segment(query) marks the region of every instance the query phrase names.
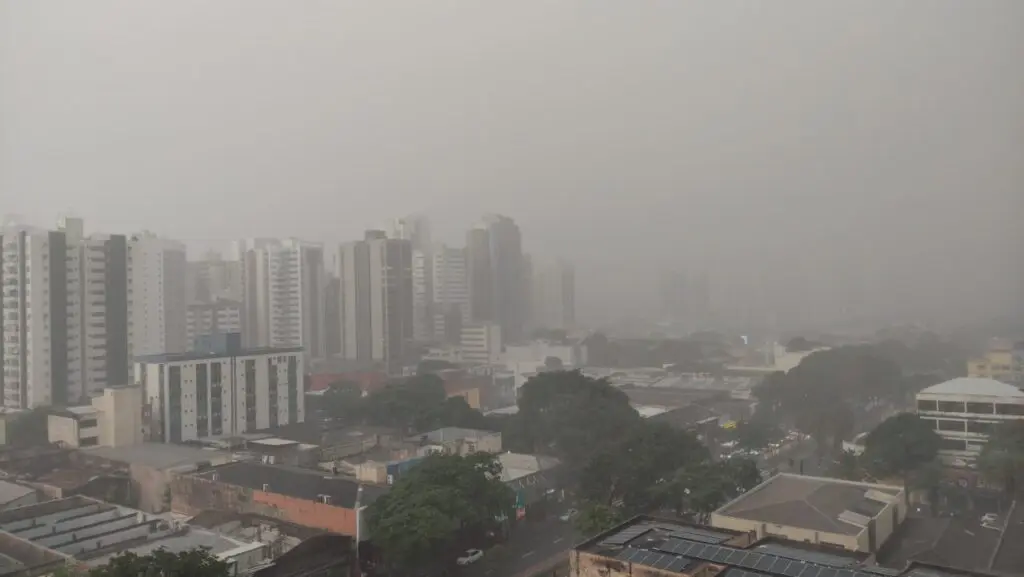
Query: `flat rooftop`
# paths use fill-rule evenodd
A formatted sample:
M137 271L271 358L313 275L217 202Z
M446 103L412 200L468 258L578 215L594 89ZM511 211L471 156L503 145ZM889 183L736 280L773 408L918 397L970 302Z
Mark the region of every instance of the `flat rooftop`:
M779 474L723 506L714 514L735 518L846 535L857 535L864 531L867 521L876 517L890 501L898 498L903 489L897 487L865 483L858 483L829 478L784 474Z
M179 353L169 353L138 356L134 358L134 362L149 363L167 363L186 362L221 358L303 353L304 349L300 347L262 347L258 348L243 348L232 351L214 352L206 352L202 351Z
M217 464L231 459L230 453L208 449L182 445L159 443L143 443L139 444L117 447L93 447L80 449L81 453L123 463L147 466L159 469L170 469L187 465L195 465L206 462Z
M500 433L490 431L453 427L446 427L425 433L408 437L406 440L410 442L420 442L425 440L430 443L439 443L451 442L466 439L470 440L477 439L493 435L500 435Z
M305 500L316 501L322 495L330 496L330 505L346 508L354 508L360 487L362 491L361 505L367 505L388 491L388 487L363 484L349 478L338 477L321 471L284 466L242 461L223 465L195 474L196 477L246 488L257 491L266 491Z
M724 577L962 577L968 573L939 566L912 563L901 571L875 565L867 555L844 552L826 547L774 538L751 542L753 534L726 530L655 518L642 516L630 520L577 546L575 550L623 562L665 571L692 575L704 568L712 569L706 574ZM635 575L639 567L627 569ZM985 575L973 572L969 575Z
M92 567L104 565L115 555L129 551L143 556L161 548L171 552L185 551L198 547L207 547L215 556L229 552L233 555L262 547L262 543L250 543L225 537L214 532L193 528L163 516L147 514L140 511L79 496L25 506L0 512L0 530L8 539L0 540L0 555L6 555L30 545L51 552L55 558L70 556Z

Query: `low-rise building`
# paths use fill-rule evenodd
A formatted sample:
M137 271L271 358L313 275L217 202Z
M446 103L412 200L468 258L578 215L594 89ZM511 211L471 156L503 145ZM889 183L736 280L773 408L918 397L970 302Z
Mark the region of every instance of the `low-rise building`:
M246 542L190 526L163 516L154 515L80 496L30 505L0 512L0 529L5 537L0 540L0 554L16 563L9 574L0 568L3 575L40 575L31 568L16 562L28 548L46 551L41 556L83 569L90 569L105 566L115 555L130 552L143 557L159 549L174 553L205 547L213 555L228 563L232 575L244 574L263 563L265 556L264 543Z
M277 518L288 522L365 540L366 532L364 514L365 508L387 491L387 487L364 484L354 480L327 474L322 471L242 461L215 467L188 475L177 476L171 483L171 510L188 515L194 515L209 509L261 515Z
M852 553L841 548L774 537L760 538L752 531L736 531L644 516L632 519L592 538L575 547L569 554L569 576L574 577L758 577L981 577L989 574L912 561L899 568L879 567L874 556L863 553Z
M51 443L58 443L65 447L74 448L96 446L108 446L112 447L132 445L142 442L142 389L137 386L119 386L105 388L102 393L92 398L90 405L75 406L51 411L47 417L48 439Z
M1024 392L1014 386L991 379L967 377L954 379L924 389L916 395L917 411L919 417L929 423L941 438L940 457L946 464L961 467L970 465L979 455L994 427L1002 423L1024 419Z
M447 427L406 438L408 442L419 443L422 455L432 452L442 452L450 454L466 455L478 452L497 453L502 452L502 433L452 427Z
M1006 342L994 343L982 357L970 359L967 363L967 376L977 378L992 379L1017 386L1024 386L1024 342L1013 344Z
M777 536L796 541L825 545L853 552L873 553L879 550L902 523L907 513L907 501L902 487L855 482L836 479L786 474L779 474L724 505L711 515L711 525L717 528L753 532L759 537Z
M73 452L71 458L74 469L117 472L128 477L132 481L134 505L147 512L163 512L168 510L170 505L169 492L170 483L176 476L233 461L235 457L231 453L182 445L155 443L144 443L136 445L113 447L93 447Z
M213 436L240 434L305 420L303 353L302 348L262 348L210 352L152 355L135 359L135 379L144 389L143 423L147 441L177 443Z
M4 510L31 504L39 502L39 491L34 488L24 485L7 481L0 481L0 510Z
M556 494L562 486L558 474L559 460L552 457L506 452L496 456L502 468L501 479L516 494L517 515L525 518L535 510L542 514L546 511L545 504L561 496Z

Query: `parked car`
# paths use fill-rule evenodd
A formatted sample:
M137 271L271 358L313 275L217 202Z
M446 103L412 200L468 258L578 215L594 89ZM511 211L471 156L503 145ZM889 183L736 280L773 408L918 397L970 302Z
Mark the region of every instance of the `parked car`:
M483 551L478 549L470 549L465 552L465 554L457 559L457 565L464 566L469 565L478 561L483 557Z
M998 518L998 514L994 513L985 513L981 518L980 522L983 524L993 524L997 522Z
M560 516L560 521L566 522L570 520L578 514L578 510L574 508L569 508L564 514Z

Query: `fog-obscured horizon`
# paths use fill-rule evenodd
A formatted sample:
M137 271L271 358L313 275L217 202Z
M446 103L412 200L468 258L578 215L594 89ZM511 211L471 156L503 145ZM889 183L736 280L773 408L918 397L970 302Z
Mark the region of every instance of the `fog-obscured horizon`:
M906 2L615 2L600 0L549 2L378 2L225 0L176 2L0 0L0 214L17 214L33 224L49 225L61 214L81 215L90 231L128 232L145 229L189 241L197 251L240 237L292 236L332 243L353 239L393 218L419 212L431 218L437 239L457 244L482 213L501 212L517 220L530 253L566 257L576 263L581 318L607 319L652 313L660 271L676 269L709 275L715 306L785 313L817 299L823 312L851 302L878 318L962 319L1020 313L1024 291L1024 65L1024 4L1018 0Z

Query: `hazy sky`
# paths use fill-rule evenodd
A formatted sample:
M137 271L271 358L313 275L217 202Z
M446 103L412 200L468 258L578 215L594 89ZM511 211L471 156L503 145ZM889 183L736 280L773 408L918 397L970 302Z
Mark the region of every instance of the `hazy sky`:
M147 230L188 239L226 239L243 236L297 236L336 243L405 213L426 212L442 236L455 240L481 212L504 212L519 221L530 251L562 254L580 262L582 283L607 274L589 296L641 290L636 277L659 264L707 268L723 279L750 267L784 270L795 260L865 267L912 297L923 289L934 302L999 301L1024 295L1024 0L832 1L458 1L0 0L0 212L45 225L64 212L83 216L89 230Z

